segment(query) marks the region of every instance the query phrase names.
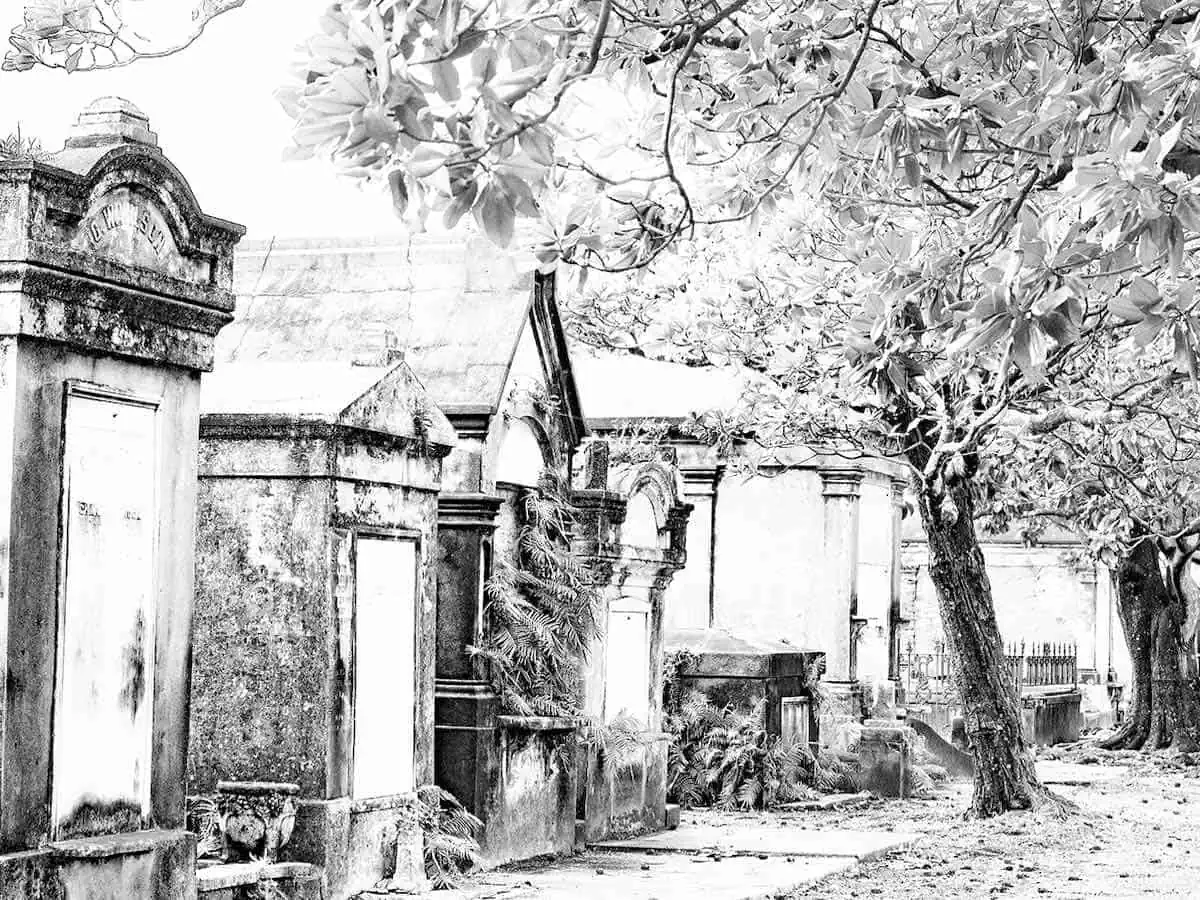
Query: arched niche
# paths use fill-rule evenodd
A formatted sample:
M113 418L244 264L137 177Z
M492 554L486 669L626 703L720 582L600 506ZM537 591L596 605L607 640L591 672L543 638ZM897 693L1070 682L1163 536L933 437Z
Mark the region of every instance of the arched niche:
M494 481L527 487L536 487L542 472L547 466L546 445L541 435L529 419L515 417L508 420L497 457Z
M621 531L621 543L627 546L646 548L659 548L661 541L661 515L658 507L647 491L637 490L628 500L625 518Z

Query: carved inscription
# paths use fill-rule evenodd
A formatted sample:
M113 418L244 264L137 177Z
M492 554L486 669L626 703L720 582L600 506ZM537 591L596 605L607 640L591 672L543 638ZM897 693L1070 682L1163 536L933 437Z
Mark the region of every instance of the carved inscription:
M73 243L75 248L118 262L201 283L208 279L208 264L195 263L184 258L177 246L168 223L151 201L126 189L118 189L105 196L85 217Z
M93 250L102 246L110 240L113 232L134 229L156 255L161 259L168 251L168 233L158 223L148 207L144 206L138 207L127 199L122 198L103 207L98 215L92 221L87 230L89 240Z

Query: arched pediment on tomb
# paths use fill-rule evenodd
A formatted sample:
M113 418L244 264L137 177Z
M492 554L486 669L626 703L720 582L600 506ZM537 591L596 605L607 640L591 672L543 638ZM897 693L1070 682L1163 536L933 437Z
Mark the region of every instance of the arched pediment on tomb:
M677 468L662 461L656 460L633 465L617 465L611 477L611 488L626 498L626 515L620 531L620 542L626 546L670 550L673 546L672 528L682 512L688 508L684 500L680 474Z
M201 289L228 292L232 286L232 249L244 231L241 227L204 214L185 178L162 153L144 115L133 104L118 98L101 98L82 112L63 149L43 159L7 161L0 165L0 184L26 194L26 248L30 262L48 262L60 268L78 269L105 280L153 287L153 275L185 282Z
M180 251L167 218L154 201L126 185L101 197L96 205L89 209L77 227L71 246L75 249L95 254L110 260L200 283L206 283L210 277L207 261L190 264Z
M80 116L63 149L44 158L0 160L0 246L0 279L10 306L5 318L14 333L45 339L63 340L127 357L161 360L206 370L212 367L213 336L233 318L233 250L245 229L202 212L187 181L163 155L146 118L131 102L105 97L89 106Z

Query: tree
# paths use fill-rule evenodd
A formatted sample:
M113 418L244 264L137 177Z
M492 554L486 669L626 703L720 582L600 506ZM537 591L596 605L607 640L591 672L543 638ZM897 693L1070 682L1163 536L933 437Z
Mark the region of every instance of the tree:
M11 47L4 59L2 69L8 71L26 71L38 66L64 69L69 72L119 67L141 59L170 55L184 49L197 39L211 18L243 5L246 0L26 0L21 23L12 28L9 40Z
M1200 595L1192 569L1200 543L1200 398L1195 391L1170 385L1154 393L1128 415L1070 424L1037 441L1013 439L986 480L985 527L1002 530L1018 525L1027 539L1036 541L1050 522L1074 529L1093 556L1113 571L1118 610L1134 670L1130 714L1123 727L1100 743L1104 747L1126 749L1200 749L1200 675L1197 671L1196 642ZM1087 374L1072 389L1075 406L1091 404L1098 396L1110 398L1153 377L1151 360L1131 361L1126 354L1103 352L1086 359Z
M300 65L301 81L282 96L296 120L297 153L330 156L351 174L388 183L396 208L421 222L437 209L451 226L469 212L497 243L510 243L518 215L538 220L538 258L616 271L645 267L682 241L721 242L742 222L772 251L713 275L729 292L677 335L697 354L753 367L769 376L781 436L870 435L907 459L929 541L931 565L977 768L972 811L982 816L1048 801L1025 748L975 528L976 479L998 432L1019 426L1032 436L1099 415L1122 414L1139 396L1115 397L1105 411L1060 406L1048 390L1096 342L1125 336L1141 347L1166 330L1191 368L1196 340L1189 245L1200 225L1192 131L1196 13L1188 4L1006 0L815 0L802 4L754 0L638 0L620 4L606 0L345 0L330 10Z

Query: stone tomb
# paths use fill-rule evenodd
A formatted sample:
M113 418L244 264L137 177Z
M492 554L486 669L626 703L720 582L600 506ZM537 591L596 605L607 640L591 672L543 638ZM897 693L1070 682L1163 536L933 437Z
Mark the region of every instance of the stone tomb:
M669 447L659 458L634 464L611 464L608 442L598 441L587 446L583 470L583 487L573 492L577 534L574 548L600 593L602 632L586 659L584 678L584 712L593 723L638 734L640 748L615 759L599 751L595 741L583 755L578 804L582 837L589 842L613 836L665 828L668 736L662 733L663 593L685 561L685 538L690 505L681 501L682 483Z
M324 362L227 364L205 381L201 439L200 503L189 791L209 795L220 781L292 783L300 787L294 833L279 856L323 866L330 898L341 900L386 879L410 888L422 883L421 836L415 822L415 788L433 780L433 735L436 519L442 460L455 441L453 429L403 363L386 368ZM201 871L201 880L224 884L227 874Z
M214 334L232 318L232 254L242 228L202 214L184 178L164 157L144 115L126 101L106 97L83 111L63 150L40 160L0 160L0 422L0 459L9 476L0 481L0 597L0 663L5 687L0 697L0 898L194 898L195 838L183 830L200 373L212 367Z
M669 629L666 635L667 652L674 658L675 678L680 701L693 692L703 693L717 708L729 706L743 712L761 709L763 729L787 742L816 743L821 737L814 694L824 663L824 654L774 641L738 637L722 629Z

